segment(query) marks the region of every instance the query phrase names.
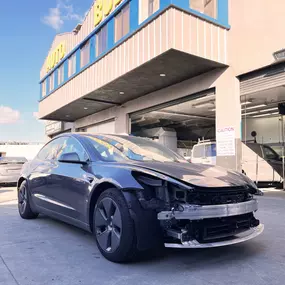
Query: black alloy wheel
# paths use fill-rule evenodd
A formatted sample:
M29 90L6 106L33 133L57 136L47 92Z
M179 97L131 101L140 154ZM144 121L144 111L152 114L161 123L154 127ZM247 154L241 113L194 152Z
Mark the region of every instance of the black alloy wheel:
M97 240L100 246L104 251L109 252L113 252L119 247L121 239L122 227L122 218L121 213L118 206L115 201L108 197L106 197L100 201L96 210L95 217L96 232Z
M93 233L95 237L98 248L103 256L107 259L114 262L125 262L133 260L137 257L136 235L134 223L131 217L127 203L120 189L111 188L104 191L99 197L95 206L93 217Z
M27 181L23 181L18 190L18 208L20 216L24 219L32 219L37 218L38 214L38 213L33 212L31 208L29 196L29 191L27 183Z
M18 192L18 205L20 214L23 214L25 212L27 205L27 198L28 200L27 194L27 190L25 185L21 186Z

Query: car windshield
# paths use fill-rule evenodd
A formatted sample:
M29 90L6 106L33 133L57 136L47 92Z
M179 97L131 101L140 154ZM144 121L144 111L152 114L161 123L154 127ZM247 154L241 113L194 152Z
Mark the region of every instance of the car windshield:
M27 159L23 157L0 157L0 165L3 164L23 164L28 161L27 160Z
M185 159L166 147L149 139L136 137L132 136L124 136L102 135L86 135L92 144L99 154L102 160L107 161L122 161L128 159L138 161L147 161L170 162L175 162L188 163Z

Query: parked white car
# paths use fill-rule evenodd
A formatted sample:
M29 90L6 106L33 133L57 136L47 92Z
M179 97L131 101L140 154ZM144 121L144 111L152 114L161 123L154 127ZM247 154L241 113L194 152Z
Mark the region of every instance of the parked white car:
M282 180L282 160L280 156L269 146L261 144L251 142L246 144L242 142L242 169L245 174L251 179L260 183L268 185L273 184L280 183ZM203 141L193 146L191 162L193 163L197 163L215 165L216 163L216 142L212 141Z

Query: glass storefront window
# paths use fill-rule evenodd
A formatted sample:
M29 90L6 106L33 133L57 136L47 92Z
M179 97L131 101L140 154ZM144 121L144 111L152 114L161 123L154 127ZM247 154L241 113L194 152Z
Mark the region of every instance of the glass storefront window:
M74 73L75 75L76 69L76 54L74 53L73 55L69 57L68 64L68 75L69 77L73 75Z
M54 72L50 74L52 75L49 76L49 81L50 79L49 84L49 91L52 91L54 88Z
M107 49L107 27L105 24L105 26L101 28L99 32L97 33L96 38L96 56L98 56L102 53Z
M82 46L81 51L81 68L85 66L89 63L90 59L90 41L88 41Z
M217 11L217 0L189 0L189 4L191 9L196 10L210 17L215 18L216 18Z
M46 81L45 79L42 83L42 97L45 97L46 95Z
M58 69L58 84L59 86L62 82L63 84L64 78L64 64L61 64L59 68Z
M126 35L127 34L128 34L130 27L130 11L129 4L126 6L119 12L115 18L115 42L116 42Z
M139 0L139 23L141 23L149 17L159 9L160 1L158 0Z

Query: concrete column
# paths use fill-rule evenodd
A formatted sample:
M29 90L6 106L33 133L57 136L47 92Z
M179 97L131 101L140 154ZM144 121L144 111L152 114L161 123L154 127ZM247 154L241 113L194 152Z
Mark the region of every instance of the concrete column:
M120 106L122 107L118 107L116 111L115 126L115 133L118 134L129 134L131 130L129 128L129 116L124 106Z
M241 149L241 116L240 93L240 81L236 78L232 68L228 67L219 78L216 83L216 131L217 149L225 143L225 145L229 145L229 141L223 135L221 136L219 132L223 132L229 127L234 129L234 147L235 149L234 154L226 155L220 155L217 151L217 165L220 166L231 169L241 171L241 160L242 156ZM217 136L225 138L219 141ZM231 147L227 147L227 149L231 149Z

